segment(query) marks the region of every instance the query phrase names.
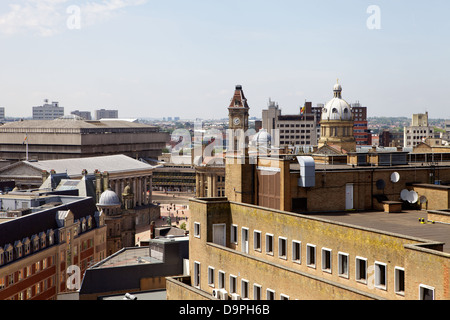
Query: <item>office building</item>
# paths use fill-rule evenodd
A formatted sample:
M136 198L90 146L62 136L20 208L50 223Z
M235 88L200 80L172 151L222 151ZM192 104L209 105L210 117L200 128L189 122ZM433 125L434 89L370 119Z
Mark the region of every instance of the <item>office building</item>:
M32 108L32 116L33 120L51 120L59 118L64 116L64 107L60 107L58 102L52 102L50 105L47 100L44 101L44 105L40 106L36 106Z
M315 115L312 113L311 102L305 102L305 105L299 108L299 114L287 115L282 115L281 110L276 102L269 100L268 107L262 111L262 128L266 130L271 136L274 144L281 148L292 146L308 146L317 145L317 127Z
M427 138L434 138L434 131L432 126L429 126L428 119L428 112L422 114L413 114L411 124L410 126L404 128L404 147L415 147L418 143L422 142Z
M100 110L95 110L95 118L96 120L107 119L117 119L118 117L118 110L114 110L98 109Z
M354 135L357 146L372 146L372 139L371 141L372 136L368 128L367 113L367 107L364 107L358 102L351 104L351 108L354 121Z
M76 111L72 111L71 114L74 115L78 116L85 120L92 120L91 113L90 111L86 111L74 110Z

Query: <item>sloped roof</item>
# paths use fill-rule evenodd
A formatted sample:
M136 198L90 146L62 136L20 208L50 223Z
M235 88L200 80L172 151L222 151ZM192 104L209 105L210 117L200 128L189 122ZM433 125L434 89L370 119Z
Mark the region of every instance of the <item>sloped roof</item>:
M105 156L81 158L75 158L54 160L34 161L24 161L5 167L0 170L0 175L4 175L13 169L18 172L25 167L35 169L37 175L40 175L43 170L49 172L54 169L56 173L66 173L70 177L74 177L81 176L83 170L86 169L88 173L93 173L96 169L102 172L106 171L110 173L117 172L122 172L140 170L152 170L155 168L148 164L124 155L111 155L109 156Z
M233 98L231 100L229 108L249 108L247 101L247 100L244 95L242 88L242 86L238 85L237 84Z

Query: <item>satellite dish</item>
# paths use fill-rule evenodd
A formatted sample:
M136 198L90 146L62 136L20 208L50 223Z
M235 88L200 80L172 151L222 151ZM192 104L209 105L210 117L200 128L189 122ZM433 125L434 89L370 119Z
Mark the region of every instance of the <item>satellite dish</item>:
M384 189L386 184L384 180L380 179L376 182L377 189L380 190Z
M409 200L407 200L411 203L415 203L417 202L419 198L417 193L414 191L410 191L409 196Z
M422 204L427 202L427 200L426 196L422 196L424 195L420 196L419 200L421 204Z
M400 198L404 201L408 201L409 191L410 190L404 189L403 189L400 194Z
M400 176L398 172L394 172L391 174L391 178L390 178L393 183L397 183L400 179Z

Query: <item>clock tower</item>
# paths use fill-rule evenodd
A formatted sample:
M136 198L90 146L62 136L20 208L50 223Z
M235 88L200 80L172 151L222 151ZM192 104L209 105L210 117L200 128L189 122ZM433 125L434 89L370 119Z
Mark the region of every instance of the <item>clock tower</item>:
M229 200L239 202L253 204L254 196L254 175L255 165L250 163L248 151L248 127L249 107L241 85L236 85L235 91L228 108L229 118L228 146L225 169L225 193Z
M241 129L245 131L248 129L248 125L249 107L246 99L243 92L241 85L236 85L235 92L233 98L232 98L228 109L229 111L229 129Z
M232 150L236 151L239 150L239 135L247 133L248 127L249 107L243 91L241 85L237 85L235 88L235 91L228 108L229 114L229 127L232 131L234 139L232 146ZM245 136L245 145L243 150L245 154L248 146L248 138L249 137Z

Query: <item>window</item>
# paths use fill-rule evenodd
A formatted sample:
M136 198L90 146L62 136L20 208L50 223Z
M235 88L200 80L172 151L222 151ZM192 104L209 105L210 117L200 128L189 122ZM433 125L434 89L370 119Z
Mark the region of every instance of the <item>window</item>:
M266 234L265 241L266 250L266 254L274 255L273 254L273 235L271 234Z
M219 269L218 276L218 285L219 289L224 289L225 287L225 272L220 270Z
M233 275L230 275L229 282L230 280L229 289L230 289L229 292L232 293L236 293L237 287L237 277Z
M200 223L196 222L194 224L194 237L200 238Z
M331 249L323 248L322 249L322 271L329 273L333 272L332 271L332 260L331 255L332 251Z
M395 293L402 295L404 295L405 287L405 273L404 269L399 267L395 267Z
M194 262L194 286L196 287L200 287L200 263L198 262Z
M262 290L260 285L256 284L254 284L253 287L253 299L256 300L261 300L261 290Z
M242 227L241 232L241 251L245 253L248 253L249 247L249 229L245 227Z
M237 239L237 232L238 228L237 225L231 225L230 240L231 243L237 244L238 240Z
M301 242L293 240L292 243L292 258L293 262L301 264Z
M338 272L339 276L346 278L349 278L349 272L348 263L349 255L346 253L339 252L338 255Z
M386 278L387 274L387 265L384 263L379 262L375 262L374 268L375 270L375 287L381 289L386 290L387 280Z
M214 268L210 266L208 268L208 285L212 287L214 287Z
M356 257L356 263L355 270L356 274L355 275L355 279L360 282L366 283L367 277L367 259L359 257Z
M287 239L283 237L279 237L278 246L278 252L279 258L283 259L287 259Z
M249 282L247 280L243 279L241 281L241 295L242 299L248 299L249 297Z
M289 296L288 296L284 294L280 294L280 300L289 300Z
M266 299L269 300L275 300L275 291L274 291L271 289L267 289L266 292Z
M316 246L311 244L307 244L307 250L306 255L307 261L306 263L308 267L310 267L315 268L315 264Z
M419 299L422 300L434 300L434 288L426 285L421 284L419 287Z
M257 251L261 252L261 231L259 231L255 230L253 234L253 238L254 250Z

